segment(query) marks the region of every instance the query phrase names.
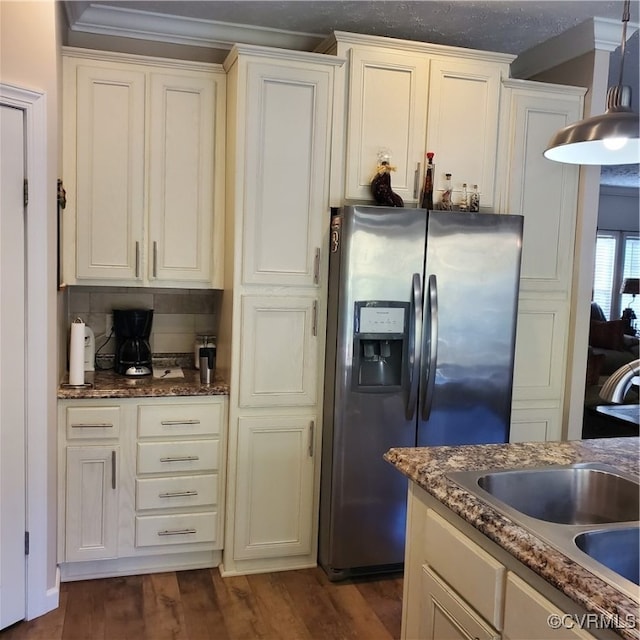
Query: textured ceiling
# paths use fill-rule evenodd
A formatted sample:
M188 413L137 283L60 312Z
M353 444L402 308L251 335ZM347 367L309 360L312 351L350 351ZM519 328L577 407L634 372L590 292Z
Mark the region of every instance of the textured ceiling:
M508 53L516 55L593 17L621 21L623 1L576 0L464 1L421 0L417 1L357 0L340 1L328 0L235 0L166 1L104 0L99 2L65 1L70 28L92 32L92 26L82 25L83 12L92 7L125 9L134 15L139 13L175 16L184 30L210 23L233 25L248 25L264 31L288 32L310 36L307 41L316 44L334 30L378 35ZM638 164L621 167L602 167L602 185L640 187ZM625 83L632 85L634 109L638 111L638 36L637 32L628 43L625 59ZM620 56L613 53L611 60L611 82L617 82ZM636 24L640 18L640 0L632 0L631 5L631 21Z

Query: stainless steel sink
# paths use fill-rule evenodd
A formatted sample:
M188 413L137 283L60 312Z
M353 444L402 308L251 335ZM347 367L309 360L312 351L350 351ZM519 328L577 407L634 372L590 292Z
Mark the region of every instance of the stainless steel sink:
M579 534L575 537L575 544L583 552L604 566L635 584L640 585L639 575L640 571L640 526L587 531Z
M607 465L596 463L580 463L575 465L489 471L453 472L446 476L514 522L602 579L636 600L640 598L638 582L638 532L640 525L640 485L636 479ZM618 561L624 554L626 562Z
M579 466L565 468L547 468L532 470L518 470L490 473L480 476L477 481L479 486L493 496L518 511L534 518L562 524L593 524L634 521L638 520L640 508L638 496L639 487L637 483L612 472L598 468Z

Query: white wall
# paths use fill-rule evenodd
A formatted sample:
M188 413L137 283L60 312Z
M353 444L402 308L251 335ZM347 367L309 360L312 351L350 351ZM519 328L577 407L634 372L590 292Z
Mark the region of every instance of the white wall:
M598 229L629 231L639 231L640 217L639 189L623 187L603 186L600 191L598 218Z
M28 297L36 302L28 311L38 317L34 332L29 334L31 352L37 348L38 363L37 384L28 389L30 422L37 430L29 444L28 464L38 466L38 482L28 482L29 523L32 552L29 557L29 591L27 599L27 617L34 617L57 605L56 562L56 391L58 375L56 267L56 183L58 175L59 148L58 139L58 92L59 43L55 0L36 0L29 2L0 1L0 80L4 83L44 94L45 115L44 138L37 143L44 149L44 158L37 158L43 169L43 184L30 185L30 189L43 194L28 210L27 230L28 244ZM29 251L35 245L38 251Z

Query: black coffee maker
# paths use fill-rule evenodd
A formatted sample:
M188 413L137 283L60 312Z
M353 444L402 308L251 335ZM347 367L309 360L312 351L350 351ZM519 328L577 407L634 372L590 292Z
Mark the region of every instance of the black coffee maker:
M135 309L119 310L113 309L113 318L116 342L115 355L115 371L120 374L131 376L145 376L152 374L152 356L149 341L152 326L153 310L145 310Z

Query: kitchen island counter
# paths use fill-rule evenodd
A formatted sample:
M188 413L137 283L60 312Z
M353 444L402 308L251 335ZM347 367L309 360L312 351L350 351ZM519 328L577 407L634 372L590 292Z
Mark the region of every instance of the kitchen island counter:
M81 387L72 387L64 384L66 380L58 387L57 399L122 398L155 397L190 396L205 396L228 395L229 391L229 385L218 373L211 384L200 384L200 370L182 368L183 377L173 377L159 378L151 376L135 377L128 377L116 373L112 370L106 371L87 372L84 377L88 385Z
M390 448L384 458L421 488L551 585L588 611L598 615L615 616L622 620L635 620L635 627L622 626L615 631L628 640L640 638L639 602L598 577L491 507L490 505L450 480L446 475L453 472L526 468L587 462L608 464L635 477L639 476L640 438L606 438L579 441L409 448Z

